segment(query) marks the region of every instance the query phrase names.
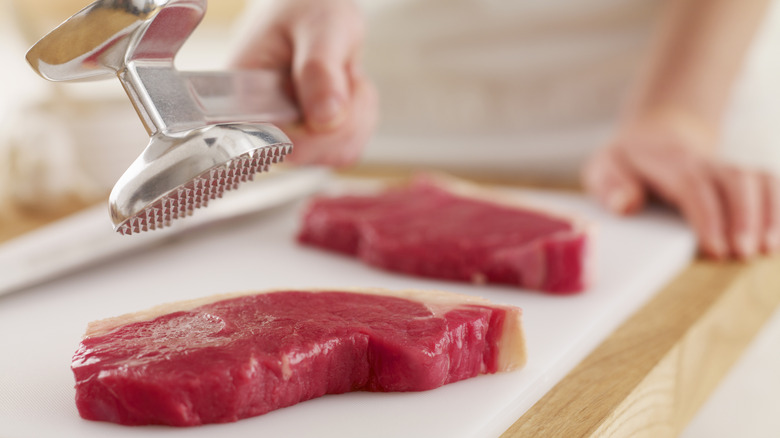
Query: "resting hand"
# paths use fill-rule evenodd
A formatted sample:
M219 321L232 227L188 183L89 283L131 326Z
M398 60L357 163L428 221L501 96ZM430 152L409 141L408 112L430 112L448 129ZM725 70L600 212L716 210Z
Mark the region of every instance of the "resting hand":
M711 150L716 138L715 131L678 116L668 114L644 118L630 124L620 132L612 143L595 154L585 168L582 178L586 189L611 211L621 214L628 214L638 211L645 203L648 195L655 195L679 209L698 235L700 248L705 255L717 259L733 257L747 260L761 252L768 253L780 250L780 181L767 173L723 162L715 157Z
M295 145L290 161L301 164L319 164L342 166L354 163L371 135L377 116L377 96L372 84L361 72L359 59L363 36L363 21L357 6L350 0L281 0L269 2L255 17L258 21L237 52L232 66L245 69L256 68L276 69L289 78L292 94L302 114L302 120L292 125L282 126Z

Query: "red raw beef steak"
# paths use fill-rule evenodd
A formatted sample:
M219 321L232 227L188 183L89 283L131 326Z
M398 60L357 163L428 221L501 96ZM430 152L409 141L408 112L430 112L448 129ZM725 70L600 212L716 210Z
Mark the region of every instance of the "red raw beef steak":
M76 403L82 418L131 425L156 424L186 426L233 421L262 414L320 396L355 391L423 391L481 374L515 369L525 364L525 348L518 307L494 305L479 298L440 292L365 290L361 291L274 291L227 295L165 305L147 311L92 323L74 356L72 366L76 381Z
M587 286L589 277L588 236L583 222L501 198L495 192L458 181L422 177L405 187L387 190L377 195L324 197L313 199L304 213L298 238L300 242L355 256L371 265L406 274L468 282L504 284L562 294L582 291Z

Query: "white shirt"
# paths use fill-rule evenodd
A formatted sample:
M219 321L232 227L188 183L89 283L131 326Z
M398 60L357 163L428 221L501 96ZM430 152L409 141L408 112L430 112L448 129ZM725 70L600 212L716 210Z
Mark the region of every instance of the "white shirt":
M381 2L365 0L368 34L365 57L367 69L380 90L381 120L378 132L365 154L367 162L435 166L498 174L523 173L527 176L573 180L584 159L596 148L607 142L627 91L646 54L651 34L662 3L658 0L592 0L582 1L548 0L414 0ZM763 54L752 56L738 90L741 96L748 92L743 82L750 82L752 89L767 89L766 58L777 58L766 47ZM763 33L758 39L754 53L770 43L777 52L779 14L775 11ZM747 122L730 122L727 142L733 142L733 127ZM750 110L732 111L732 118L741 118ZM759 81L754 71L762 71L764 78ZM737 155L744 159L744 146ZM748 105L756 106L755 98Z

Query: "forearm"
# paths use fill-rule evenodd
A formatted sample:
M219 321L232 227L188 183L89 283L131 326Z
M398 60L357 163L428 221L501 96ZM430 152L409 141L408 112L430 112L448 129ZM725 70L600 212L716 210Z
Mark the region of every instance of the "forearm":
M648 60L635 85L632 97L627 106L625 115L629 122L638 117L675 115L687 119L686 123L698 124L697 129L716 131L729 100L733 84L739 72L756 31L770 0L666 0Z

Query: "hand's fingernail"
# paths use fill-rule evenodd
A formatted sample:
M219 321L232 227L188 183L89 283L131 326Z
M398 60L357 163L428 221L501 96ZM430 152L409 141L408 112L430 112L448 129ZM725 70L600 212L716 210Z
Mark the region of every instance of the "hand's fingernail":
M750 235L745 233L741 233L736 236L735 241L736 249L738 256L744 259L749 259L756 255L758 243L757 240Z
M330 97L328 98L316 103L313 107L309 115L309 124L316 129L330 129L334 128L340 124L344 117L344 109L342 101L335 97Z

